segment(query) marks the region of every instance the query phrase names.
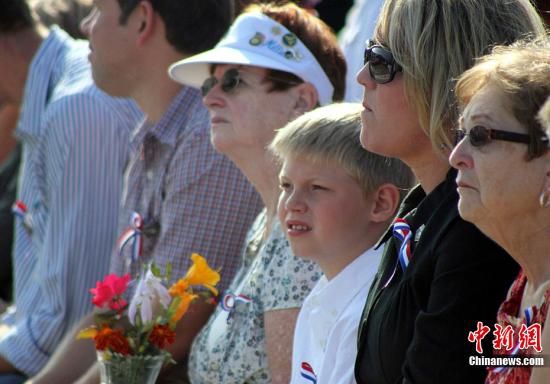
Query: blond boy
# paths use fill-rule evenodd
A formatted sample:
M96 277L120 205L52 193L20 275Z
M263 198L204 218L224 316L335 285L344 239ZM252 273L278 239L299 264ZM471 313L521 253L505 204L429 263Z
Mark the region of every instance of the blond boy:
M403 163L368 152L361 147L359 139L361 124L360 116L361 106L357 104L334 104L308 113L290 123L278 132L270 148L282 162L280 176L281 194L278 207L279 217L295 255L317 262L325 274L306 299L299 314L294 336L291 383L354 383L353 367L356 353L357 330L364 302L380 260L381 250L373 247L390 223L400 202L400 198L413 182L412 173Z

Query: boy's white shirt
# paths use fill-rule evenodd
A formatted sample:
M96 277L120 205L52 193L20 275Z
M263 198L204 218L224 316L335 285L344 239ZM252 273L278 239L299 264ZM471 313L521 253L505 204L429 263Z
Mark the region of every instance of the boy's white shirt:
M357 337L359 322L367 295L381 259L382 248L376 250L372 248L366 251L345 267L342 271L329 281L323 276L305 300L300 311L295 329L293 347L291 384L305 383L310 384L331 384L356 383L354 376L354 367L357 351ZM308 368L302 369L302 363L307 363L312 369L316 381L303 377L302 372L307 374Z

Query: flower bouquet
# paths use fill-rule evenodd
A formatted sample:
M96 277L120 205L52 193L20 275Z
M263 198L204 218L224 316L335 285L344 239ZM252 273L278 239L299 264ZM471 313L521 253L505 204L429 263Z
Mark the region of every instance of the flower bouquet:
M163 364L172 360L170 353L164 348L175 342L175 328L177 323L187 311L192 301L200 296L217 295L216 285L220 278L219 273L211 269L204 258L195 253L191 257L193 263L184 277L180 279L169 288L164 284L170 280L171 268L169 264L164 276L155 265L148 265L142 278L138 280L135 293L129 304L124 298L130 281L130 274L120 277L113 274L107 275L102 282L98 281L95 288L90 289L93 304L100 309L95 315L95 325L80 332L78 338L94 339L100 365L101 383L125 384L154 383ZM198 287L205 287L208 291L202 290Z

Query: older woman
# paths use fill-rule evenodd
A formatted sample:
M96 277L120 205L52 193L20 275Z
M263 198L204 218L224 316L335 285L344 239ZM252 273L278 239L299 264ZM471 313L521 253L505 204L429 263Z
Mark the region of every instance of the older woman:
M539 112L538 117L541 123L546 130L546 134L550 139L550 97L549 97ZM530 384L546 384L550 375L550 367L544 368L534 368L531 377ZM541 348L547 353L550 349L550 327L547 326L542 333ZM548 312L546 318L545 323L550 323L550 312Z
M202 86L203 100L210 112L212 142L217 149L232 159L258 190L266 208L250 230L243 258L243 264L212 317L194 342L189 361L189 376L192 383L288 383L290 375L292 337L297 314L303 300L320 277L320 273L316 265L293 256L280 225L276 219L276 208L279 194L278 167L271 154L266 149L276 130L292 119L317 106L341 99L344 91L345 63L334 36L322 22L297 6L289 5L282 6L262 5L250 9L237 19L226 36L214 49L179 62L170 69L171 77L187 85Z
M456 87L456 93L460 105L465 107L458 131L460 140L450 156L451 165L458 170L457 184L460 197L458 207L461 217L473 223L484 233L505 249L520 265L521 269L497 315L498 323L504 328L510 325L514 332L512 351L500 350L505 355L518 355L540 352L535 345L518 348L520 338L527 333L526 329L544 325L550 301L550 150L549 138L536 115L550 93L550 40L546 38L540 42L496 49L460 77ZM486 384L528 384L531 367L491 369Z
M460 218L457 211L456 172L449 167L448 159L457 112L453 107L452 80L473 65L474 58L482 55L495 43L508 44L527 33L543 33L544 29L539 16L529 0L512 0L508 1L478 0L433 1L428 0L386 0L374 36L365 49L365 65L358 75L358 81L364 86L362 143L369 151L401 159L410 166L420 183L405 199L401 207L394 238L390 229L382 240L386 245L378 277L369 294L360 329L356 376L358 383L478 383L484 380L485 368L468 366L468 356L476 354L475 343L468 342L468 331L476 329L477 322L494 323L496 311L517 271L517 266L500 247L481 233L476 227ZM483 340L486 350L492 344L489 336Z

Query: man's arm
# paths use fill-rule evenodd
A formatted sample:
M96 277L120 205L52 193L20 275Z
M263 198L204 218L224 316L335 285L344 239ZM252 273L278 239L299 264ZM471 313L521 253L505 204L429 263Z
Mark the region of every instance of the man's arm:
M86 373L76 381L75 380L74 384L99 384L100 382L100 377L99 364L96 360L90 367Z
M94 345L92 340L77 340L76 337L81 330L94 324L93 318L93 314L90 314L84 318L69 332L65 336L63 340L44 368L40 372L40 373L28 381L27 384L53 384L74 382L93 364L96 359L96 354Z

